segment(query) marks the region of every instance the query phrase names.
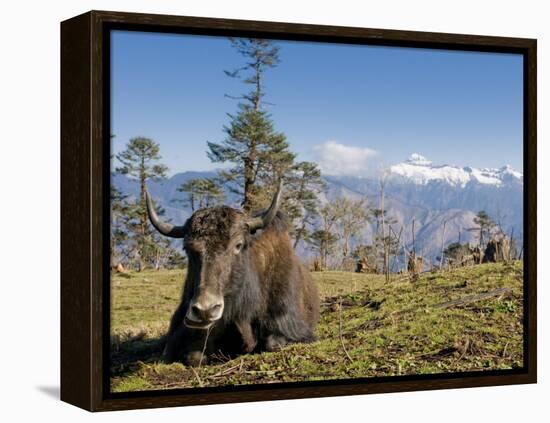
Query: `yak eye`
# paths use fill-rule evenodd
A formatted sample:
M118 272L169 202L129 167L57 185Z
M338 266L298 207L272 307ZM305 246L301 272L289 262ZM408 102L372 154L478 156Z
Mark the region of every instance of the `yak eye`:
M241 251L243 244L244 243L240 242L235 245L234 250L235 254L237 254Z

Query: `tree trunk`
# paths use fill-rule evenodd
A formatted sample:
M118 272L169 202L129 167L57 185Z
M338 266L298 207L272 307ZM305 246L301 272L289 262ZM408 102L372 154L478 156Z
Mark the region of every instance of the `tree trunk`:
M146 205L146 198L145 194L146 190L145 158L146 156L142 156L140 166L140 222L140 238L139 254L138 271L141 272L145 268L144 259L145 241L147 220Z
M260 109L261 91L261 66L260 62L257 62L256 67L256 92L254 102L254 106L257 111Z
M244 189L242 207L246 212L250 212L252 208L252 191L254 184L254 158L256 154L256 147L255 142L251 141L250 149L248 157L244 161Z
M343 249L343 255L344 259L346 259L348 255L349 251L349 238L347 237L344 238Z
M250 212L253 206L252 201L252 192L255 182L255 174L254 167L257 153L256 148L256 140L252 139L251 138L249 148L249 153L244 162L244 192L242 206L246 212ZM257 112L260 110L261 90L261 65L258 61L256 65L256 92L254 96L254 108Z
M293 250L297 248L297 246L301 240L305 231L305 221L303 221L301 227L296 231L296 235L293 246Z
M441 271L443 267L444 255L444 245L445 237L446 225L446 221L444 221L443 224L443 231L441 245L440 264L439 268Z
M156 251L155 268L156 271L160 270L160 250L157 246Z
M412 224L412 250L413 254L416 254L415 245L415 220L413 217Z

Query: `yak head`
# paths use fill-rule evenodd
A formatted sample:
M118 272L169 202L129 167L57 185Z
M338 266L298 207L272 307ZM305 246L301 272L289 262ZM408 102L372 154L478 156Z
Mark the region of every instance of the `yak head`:
M250 216L239 210L224 206L206 208L195 211L183 226L177 226L161 221L155 211L150 195L146 193L147 210L152 225L164 236L184 239L184 248L188 257L188 271L185 284L190 284L192 294L183 323L188 327L196 329L208 329L222 317L224 309L224 297L232 290L232 274L236 265L243 262L248 246L251 234L267 226L276 216L281 199L282 183L280 183L268 209L257 215Z

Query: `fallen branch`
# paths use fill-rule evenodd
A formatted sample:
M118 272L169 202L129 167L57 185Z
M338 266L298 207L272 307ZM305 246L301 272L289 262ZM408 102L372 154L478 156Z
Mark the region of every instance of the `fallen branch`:
M280 372L280 370L246 370L242 372L250 375L260 375L273 376L278 372Z
M213 378L227 375L227 374L232 372L235 370L240 370L242 367L243 361L241 360L242 361L238 364L223 370L211 376L209 376Z
M506 288L499 288L492 291L485 292L480 294L472 295L468 296L458 299L437 304L433 305L432 308L443 309L458 306L464 305L483 300L495 297L500 297L510 293L512 289Z

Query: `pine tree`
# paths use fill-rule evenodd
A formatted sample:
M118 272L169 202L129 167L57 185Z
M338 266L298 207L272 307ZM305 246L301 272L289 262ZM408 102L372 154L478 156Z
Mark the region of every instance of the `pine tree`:
M111 185L110 195L111 213L111 237L110 241L111 257L111 267L113 268L124 262L128 257L128 250L127 246L128 236L128 225L129 219L128 214L130 206L127 201L128 196L123 194L115 187Z
M477 227L470 228L467 230L471 231L478 232L479 246L483 249L489 240L491 236L492 232L496 225L496 224L486 211L480 210L476 215L476 216L473 220Z
M129 209L129 205L127 200L128 196L124 194L114 186L112 184L110 187L110 264L111 268L116 268L120 265L124 266L125 262L128 258L128 238L127 227L129 220L128 213ZM114 139L116 136L111 133L110 140ZM114 155L110 155L111 163ZM111 142L111 152L112 150L112 140Z
M222 188L214 178L195 178L197 179L192 179L184 183L177 188L177 192L182 192L187 194L187 201L192 211L217 205L223 202L224 198L224 193Z
M160 163L160 148L158 144L149 138L139 137L130 139L125 150L115 156L122 165L115 170L139 182L140 189L139 198L129 207L127 215L132 219L128 226L134 246L135 257L138 271L143 270L146 265L146 261L158 254L158 246L160 239L149 225L148 221L145 197L146 185L149 180L158 180L166 176L167 167Z
M213 163L232 163L234 167L220 172L219 176L229 186L231 191L242 196L242 205L246 212L266 206L270 197L270 189L277 185L272 182L282 177L291 169L295 156L290 150L284 134L276 131L270 115L263 107L262 101L265 96L265 88L263 82L264 73L269 69L276 67L279 62L279 48L268 40L241 38L231 39L232 46L246 59L245 65L237 70L224 72L230 77L241 79L244 84L251 85L251 91L239 97L230 97L240 100L236 114L229 114L230 124L224 127L226 138L220 143L208 142L208 156Z
M464 257L469 255L470 251L469 252L468 244L462 244L458 242L451 242L445 249L443 253L446 258L450 259L451 263L463 264Z
M319 230L314 231L308 239L309 244L311 245L314 251L316 251L320 260L320 265L322 270L325 270L327 267L328 256L334 253L334 250L337 244L338 238L336 234L322 229L317 229Z
M288 218L291 223L291 235L294 239L294 249L303 240L307 240L310 233L310 229L319 213L318 208L318 201L317 194L325 189L326 185L322 179L320 170L316 163L306 162L299 162L293 166L292 172L287 175L286 182L285 195L282 206L286 213Z

